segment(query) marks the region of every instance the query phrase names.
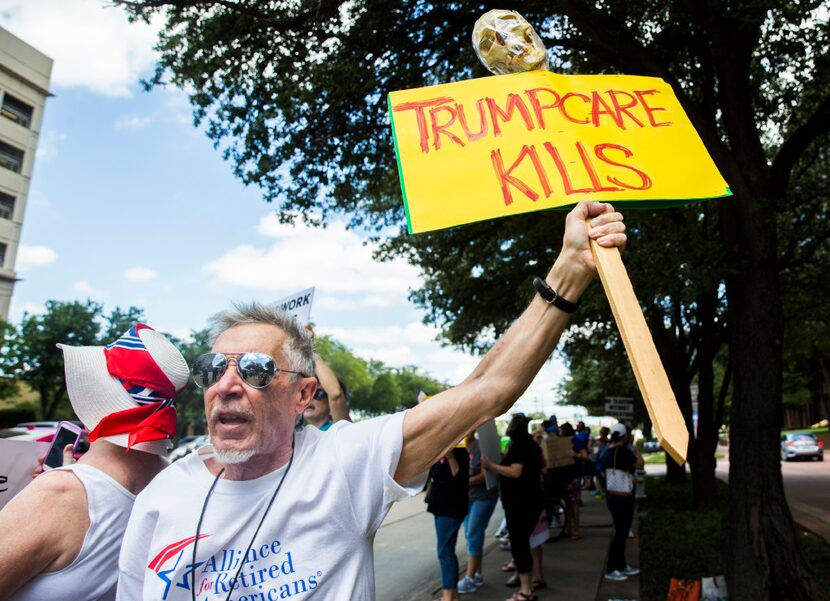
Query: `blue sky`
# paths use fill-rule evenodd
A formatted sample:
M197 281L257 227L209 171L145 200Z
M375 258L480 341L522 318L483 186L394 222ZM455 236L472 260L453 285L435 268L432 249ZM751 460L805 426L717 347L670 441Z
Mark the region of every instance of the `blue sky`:
M256 189L243 187L201 130L194 128L186 96L175 90L141 91L138 81L153 68L156 28L161 25L129 24L121 11L99 0L0 0L0 25L54 59L50 98L47 104L26 214L17 268L22 279L16 286L9 320L18 322L24 311L39 312L47 300L91 299L104 303L106 310L134 305L142 307L151 326L181 336L205 326L208 316L237 300L272 301L304 288L317 287L311 317L320 333L331 334L364 358L376 358L391 366L416 365L434 376L456 384L470 372L478 359L435 343L437 330L421 323L422 313L407 301L407 290L418 286L419 272L402 261L376 264L362 238L335 222L324 230L279 225ZM545 367L519 403L520 409L552 411L556 386L565 371L558 359Z

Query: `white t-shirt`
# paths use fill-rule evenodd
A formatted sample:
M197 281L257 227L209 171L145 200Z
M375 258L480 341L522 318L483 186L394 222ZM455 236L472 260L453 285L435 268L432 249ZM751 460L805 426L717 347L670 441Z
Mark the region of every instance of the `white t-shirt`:
M401 453L403 413L356 423L339 422L325 433L311 427L296 433L294 461L260 531L247 556L233 592L229 586L285 468L253 480L243 481L218 480L204 513L195 565L192 559L193 543L200 512L213 479L201 457L212 449L206 447L167 468L138 496L121 549L118 600L190 601L191 573L195 574L196 600L205 601L231 599L235 601L273 601L287 599L339 600L374 600L373 538L393 501L419 493L425 480L422 476L402 487L392 479Z

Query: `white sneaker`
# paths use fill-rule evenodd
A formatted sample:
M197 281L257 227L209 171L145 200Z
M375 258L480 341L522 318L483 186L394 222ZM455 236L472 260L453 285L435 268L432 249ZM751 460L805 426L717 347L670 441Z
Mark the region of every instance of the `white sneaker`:
M458 592L462 595L471 593L475 593L477 589L476 585L473 579L467 576L466 576L459 581L458 580L457 588Z
M639 568L636 568L629 565L627 565L625 569L620 572L626 576L631 576L638 575L640 572Z
M482 574L478 572L477 571L474 575L473 580L474 585L478 588L479 587L483 587L485 584L484 579Z
M610 580L621 581L627 580L627 576L618 570L613 570L615 571L605 573L605 578Z

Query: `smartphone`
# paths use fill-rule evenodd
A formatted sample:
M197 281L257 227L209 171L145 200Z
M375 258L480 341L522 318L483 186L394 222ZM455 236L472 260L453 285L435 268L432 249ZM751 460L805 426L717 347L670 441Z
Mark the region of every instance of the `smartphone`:
M51 445L46 455L42 465L44 470L54 469L63 465L63 449L66 445L71 444L74 452L82 433L81 428L70 422L62 421L58 425Z

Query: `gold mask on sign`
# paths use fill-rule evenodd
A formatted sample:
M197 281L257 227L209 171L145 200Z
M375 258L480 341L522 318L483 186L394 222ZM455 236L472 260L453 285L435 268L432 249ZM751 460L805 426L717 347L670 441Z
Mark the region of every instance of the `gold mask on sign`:
M488 70L499 75L547 69L547 53L541 39L530 24L518 12L503 10L491 10L479 18L474 27L472 37L474 49L478 57Z

